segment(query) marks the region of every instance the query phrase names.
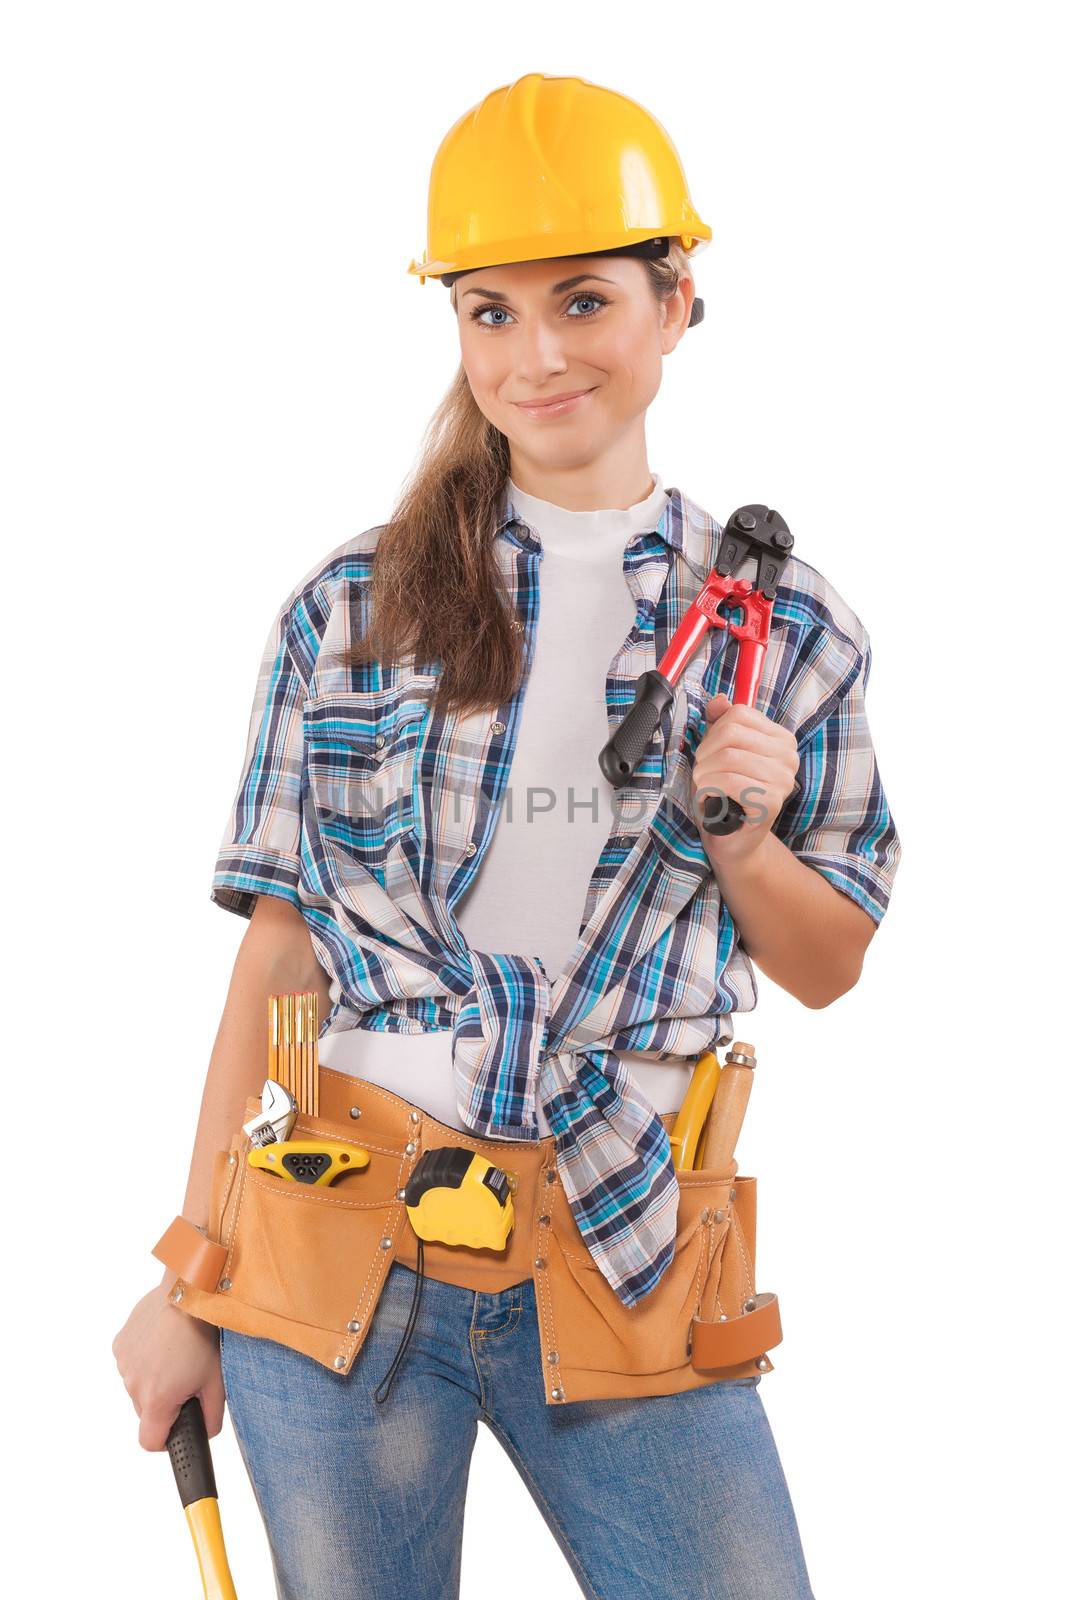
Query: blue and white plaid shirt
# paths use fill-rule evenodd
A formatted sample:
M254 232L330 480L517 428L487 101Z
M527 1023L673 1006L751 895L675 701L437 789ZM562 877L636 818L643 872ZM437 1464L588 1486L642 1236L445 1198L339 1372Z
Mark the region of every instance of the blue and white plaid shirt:
M755 977L702 846L693 795L693 754L705 730L705 700L721 689L731 698L738 646L718 627L706 634L630 783L616 795L613 826L592 876L573 954L551 985L540 959L471 949L457 926L453 909L480 869L505 795L528 672L537 641L539 540L505 495L494 547L524 640L524 678L511 702L473 715L433 712L428 704L440 663L341 665L343 651L365 629L377 527L353 537L316 564L287 597L274 620L262 659L240 782L210 887L213 901L249 917L257 894L284 896L303 912L318 959L343 992L322 1029L353 1027L399 1033L451 1028L458 1110L471 1131L486 1138L537 1139L537 1103L553 1129L560 1178L591 1255L624 1304L635 1305L653 1289L673 1257L679 1193L666 1129L615 1051L692 1056L733 1039L733 1015L755 1006ZM901 848L881 783L863 701L872 659L866 629L824 577L794 557L778 590L756 706L796 736L801 761L795 784L772 829L792 850L879 922L886 909ZM607 676L605 741L632 705L636 678L656 664L715 561L722 526L678 489L671 489L658 526L630 540L622 558L637 616Z

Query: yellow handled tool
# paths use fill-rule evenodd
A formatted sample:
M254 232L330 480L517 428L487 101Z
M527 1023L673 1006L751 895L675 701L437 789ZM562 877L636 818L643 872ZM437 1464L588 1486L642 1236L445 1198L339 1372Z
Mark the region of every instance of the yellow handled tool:
M337 1146L312 1139L278 1141L248 1149L247 1165L276 1173L281 1179L319 1186L331 1185L341 1174L366 1167L370 1159L369 1152L361 1147Z
M676 1116L669 1140L676 1171L690 1170L701 1165L701 1157L709 1115L722 1070L716 1054L713 1049L704 1053L697 1061L682 1105Z
M167 1438L167 1448L197 1555L205 1600L237 1600L225 1549L209 1443L200 1398L194 1394L184 1402Z
M718 1175L727 1175L734 1161L734 1152L747 1107L752 1085L752 1072L757 1064L754 1045L735 1041L720 1066L714 1050L705 1053L697 1062L682 1106L677 1114L669 1141L676 1171L699 1169Z

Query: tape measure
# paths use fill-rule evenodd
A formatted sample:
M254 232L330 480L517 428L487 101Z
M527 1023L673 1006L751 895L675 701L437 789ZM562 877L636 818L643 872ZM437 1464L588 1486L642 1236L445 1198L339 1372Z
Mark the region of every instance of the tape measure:
M414 1231L420 1239L476 1248L503 1249L515 1221L510 1176L471 1148L446 1146L425 1151L404 1185L403 1198Z
M474 1149L460 1146L445 1146L424 1151L401 1191L410 1222L418 1240L415 1287L405 1331L390 1367L374 1391L376 1401L384 1403L415 1328L424 1280L424 1240L477 1248L503 1249L516 1220L511 1193L514 1175L490 1163Z

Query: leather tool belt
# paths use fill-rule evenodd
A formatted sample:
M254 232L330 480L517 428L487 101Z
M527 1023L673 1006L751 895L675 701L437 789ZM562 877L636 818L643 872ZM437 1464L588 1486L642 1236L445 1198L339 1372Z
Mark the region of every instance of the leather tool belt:
M418 1242L399 1193L423 1151L450 1144L475 1149L512 1179L515 1224L502 1251L425 1241L425 1275L473 1290L496 1292L532 1277L537 1300L545 1403L667 1394L773 1369L767 1352L783 1338L776 1295L755 1292L756 1180L732 1171L719 1177L701 1170L681 1171L675 1258L654 1290L634 1308L624 1307L585 1246L555 1169L553 1136L534 1141L483 1140L441 1123L409 1101L368 1081L321 1067L318 1116L299 1115L291 1136L361 1147L370 1153L369 1165L326 1186L294 1182L247 1165L250 1140L241 1128L215 1159L207 1236L177 1216L152 1252L178 1274L169 1301L208 1323L284 1343L342 1375L351 1372L393 1261L415 1269ZM245 1121L259 1112L259 1097L247 1101ZM674 1113L661 1116L670 1134Z

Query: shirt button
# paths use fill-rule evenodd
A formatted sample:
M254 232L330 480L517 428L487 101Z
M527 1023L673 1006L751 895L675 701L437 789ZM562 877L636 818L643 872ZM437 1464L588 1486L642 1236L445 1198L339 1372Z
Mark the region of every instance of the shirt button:
M525 631L525 624L520 620L513 620L513 629L521 633Z
M384 735L380 735L375 739L376 747L380 749L384 746L386 741Z
M473 841L469 841L465 848L465 853L468 857L472 856L476 853L477 847Z
M499 734L503 732L506 726L504 722L498 720L491 723L491 731L495 734Z

